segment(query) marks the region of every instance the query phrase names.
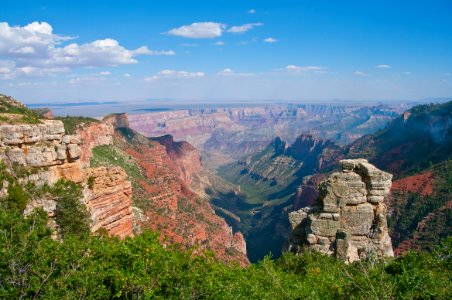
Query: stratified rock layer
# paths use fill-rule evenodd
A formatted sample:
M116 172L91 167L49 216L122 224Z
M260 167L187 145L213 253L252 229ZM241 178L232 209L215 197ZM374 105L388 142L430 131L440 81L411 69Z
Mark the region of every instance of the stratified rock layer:
M299 252L304 248L309 248L329 255L333 255L347 262L352 262L375 255L379 257L394 256L393 251L387 227L386 214L386 207L383 201L391 187L392 175L378 169L363 159L340 160L342 171L331 174L320 186L318 206L303 208L288 215L293 229L293 233L287 244L287 251Z
M108 168L104 167L94 168L89 170L89 193L87 197L87 205L91 212L92 224L92 231L94 232L101 228L105 228L109 234L118 236L122 238L132 235L133 229L132 194L132 186L130 181L126 180L127 175L123 169L119 167L114 167Z
M34 174L29 176L28 180L40 185L46 183L51 185L61 178L67 179L79 183L85 179L85 175L80 164L79 159L81 152L80 146L81 142L79 135L65 135L64 127L62 122L58 120L42 120L42 124L0 125L0 160L11 166L16 165L40 170Z
M91 189L85 188L84 199L80 199L88 206L92 218L91 231L96 231L101 228L105 228L109 234L122 237L133 236L132 192L131 182L127 181L125 171L119 167L90 169L88 165L92 148L99 145L111 144L114 127L108 123L94 123L81 129L76 135L66 135L62 120L41 120L41 124L20 124L16 125L0 124L0 158L10 169L22 169L28 172L18 180L22 183L32 182L39 186L46 184L51 186L61 179L71 180L86 187L88 177L91 181ZM54 219L56 211L56 199L38 198L30 200L24 214L30 213L34 208L41 207L48 213L50 225L56 228ZM0 193L0 197L5 197L7 193L7 182L4 181Z

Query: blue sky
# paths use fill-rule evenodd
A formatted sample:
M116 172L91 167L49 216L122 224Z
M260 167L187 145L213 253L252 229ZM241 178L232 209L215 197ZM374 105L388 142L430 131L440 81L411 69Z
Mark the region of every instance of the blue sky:
M358 100L417 99L452 95L452 1L286 1L246 0L188 1L39 1L3 0L0 15L0 91L27 102L108 100L123 101L134 101L146 99L209 100L213 101L280 100L324 101L333 99Z

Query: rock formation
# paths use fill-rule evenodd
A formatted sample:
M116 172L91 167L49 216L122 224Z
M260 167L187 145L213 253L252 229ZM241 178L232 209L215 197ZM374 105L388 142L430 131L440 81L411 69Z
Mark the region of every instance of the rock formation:
M90 169L88 173L89 182L89 190L86 196L86 203L91 213L93 223L92 226L92 231L96 231L100 228L105 228L109 234L118 236L122 238L132 235L133 229L132 196L132 186L130 181L126 180L126 173L121 167L112 167L110 168L102 167Z
M305 248L313 249L322 253L335 256L347 262L352 262L372 256L385 257L394 255L387 227L386 214L386 207L383 201L391 187L392 175L378 169L363 159L340 160L342 172L333 173L320 186L317 206L307 207L290 213L289 217L293 230L292 235L286 245L288 251L298 252Z
M228 262L234 261L246 266L249 262L246 255L246 245L243 236L240 232L234 232L223 219L217 216L207 200L200 197L191 191L186 182L199 166L199 158L196 149L186 142L175 142L168 138L149 139L126 127L120 127L115 130L113 147L117 153L121 153L132 163L136 163L141 173L130 179L134 182L134 202L142 209L143 219L137 223L144 229L149 228L160 232L162 239L188 247L196 246L200 252L207 249L212 250L220 260ZM182 166L186 171L182 173ZM193 163L193 167L187 166Z
M186 185L190 185L193 175L195 175L201 171L201 165L200 154L197 149L187 142L183 141L175 142L171 135L160 136L162 137L151 138L164 146L165 146L168 156L174 161L179 174L179 176Z
M31 175L27 179L39 185L46 183L51 185L59 179L63 178L80 183L85 179L85 175L80 164L79 159L81 152L80 146L81 142L80 137L76 135L65 135L64 127L62 122L57 120L42 120L40 124L0 125L0 160L11 166L15 165L38 170Z
M0 159L11 169L22 169L25 176L19 176L19 182L23 183L32 182L38 186L46 184L51 186L61 179L71 180L82 185L85 189L83 202L87 204L92 218L91 231L95 231L102 227L106 229L109 234L123 237L133 235L133 224L131 186L130 182L126 180L125 173L121 168L112 168L90 169L89 162L92 147L112 143L113 126L107 123L93 123L81 129L78 134L72 135L65 134L63 122L59 120L40 120L40 124L0 124ZM56 207L56 199L37 198L30 201L24 213L30 213L34 208L41 207L48 213L50 227L56 227L54 220ZM7 190L7 182L5 181L0 192L0 196L6 196ZM94 182L90 191L87 186L87 178ZM22 105L19 102L9 99L8 104ZM18 106L26 110L26 106Z

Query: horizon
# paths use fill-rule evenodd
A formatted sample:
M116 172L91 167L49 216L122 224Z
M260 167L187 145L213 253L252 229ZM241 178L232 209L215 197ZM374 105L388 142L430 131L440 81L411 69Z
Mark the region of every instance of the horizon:
M0 93L7 94L28 104L47 102L54 103L100 101L127 103L145 101L181 101L189 103L264 103L268 101L289 102L307 101L316 103L327 102L380 102L421 101L427 98L449 98L452 94L452 55L452 3L448 1L437 1L433 4L424 1L363 3L359 1L345 1L338 4L333 1L312 2L308 1L248 1L244 2L218 1L207 3L200 1L131 2L89 1L46 1L38 3L26 0L2 2L2 15L0 19Z

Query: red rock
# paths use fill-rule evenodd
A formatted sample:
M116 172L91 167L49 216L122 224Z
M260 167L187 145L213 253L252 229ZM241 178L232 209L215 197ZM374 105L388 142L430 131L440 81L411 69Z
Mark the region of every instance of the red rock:
M425 172L394 181L392 185L392 191L409 192L416 192L423 196L427 196L433 194L433 180L434 176L433 176L432 172Z
M126 179L126 174L122 168L118 167L109 168L101 167L88 170L88 174L91 181L90 192L87 198L87 207L89 208L93 222L91 230L94 232L101 228L105 228L110 235L114 235L123 238L127 236L133 236L132 190L131 182Z

